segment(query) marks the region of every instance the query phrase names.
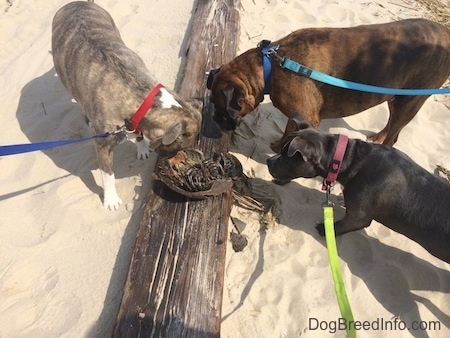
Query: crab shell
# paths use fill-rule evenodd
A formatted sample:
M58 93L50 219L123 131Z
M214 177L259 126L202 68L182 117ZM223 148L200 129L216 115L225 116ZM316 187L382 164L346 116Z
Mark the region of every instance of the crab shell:
M204 159L203 153L195 149L190 150L184 150L180 151L174 156L170 158L162 159L157 167L158 173L158 178L167 186L172 190L182 195L196 199L204 199L211 196L217 196L231 189L235 180L241 176L243 172L241 162L233 155L228 153L225 155L232 160L237 174L232 177L220 178L214 180L210 188L206 190L192 191L188 191L183 189L174 182L176 181L170 178L176 175L183 175L183 173L175 173L174 168L187 161L193 165L196 163L201 163Z

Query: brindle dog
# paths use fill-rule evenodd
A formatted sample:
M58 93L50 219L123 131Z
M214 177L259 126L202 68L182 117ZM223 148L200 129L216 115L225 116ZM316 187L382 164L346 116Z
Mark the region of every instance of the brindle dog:
M119 130L124 126L125 120L130 119L147 96L158 83L151 76L142 59L124 44L112 18L106 11L94 3L77 1L67 4L56 13L53 22L52 49L55 69L63 84L83 109L96 133ZM198 108L169 90L162 88L157 94L151 107L138 126L144 136L137 140L138 157L148 157L151 149L161 154L168 154L193 146L199 132L201 123L201 113ZM95 143L98 161L102 175L104 191L104 206L110 209L117 209L122 202L116 192L113 168L113 148L126 137L125 133L119 133L107 138L96 139Z
M348 28L309 28L296 31L271 44L279 46L278 54L289 58L309 68L343 79L366 84L385 87L417 89L426 88L439 88L450 75L450 29L437 23L423 19L410 19L386 24L366 25ZM290 118L306 119L316 128L322 119L343 117L355 114L386 101L388 102L390 113L389 121L384 129L369 139L377 143L392 145L396 142L401 129L414 117L426 100L427 96L398 96L375 94L338 88L296 74L279 66L279 60L273 59L272 64L270 97L275 107ZM211 71L208 81L211 89L211 98L215 105L214 118L223 129L235 129L243 117L255 109L264 98L263 58L261 48L252 48L219 69ZM271 147L278 152L283 141L279 141ZM285 137L291 131L286 130Z

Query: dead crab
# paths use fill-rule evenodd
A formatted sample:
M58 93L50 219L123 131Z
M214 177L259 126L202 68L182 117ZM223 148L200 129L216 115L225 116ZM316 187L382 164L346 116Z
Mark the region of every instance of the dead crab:
M179 151L174 157L160 160L157 170L158 177L162 181L171 189L186 196L196 198L204 198L217 195L231 189L235 180L242 176L242 165L236 157L228 153L214 153L211 158L206 159L201 151L193 149Z

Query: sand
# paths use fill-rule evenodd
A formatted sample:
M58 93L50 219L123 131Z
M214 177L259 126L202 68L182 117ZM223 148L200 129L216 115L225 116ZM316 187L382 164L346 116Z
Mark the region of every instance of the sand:
M115 150L115 168L118 191L124 202L119 211L113 212L103 209L101 202L101 180L92 141L55 149L0 158L0 219L0 337L110 337L121 299L137 229L150 185L155 156L145 161L135 159L133 142L122 144ZM257 111L249 115L234 135L231 150L242 162L246 174L254 178L254 188L274 202L273 215L262 222L259 214L237 207L233 207L232 216L241 226L250 244L241 252L234 252L228 243L223 304L222 337L345 337L345 331L334 329L333 323L340 317L333 286L324 240L315 232L314 225L322 218L320 205L324 200L319 179L298 179L284 187L273 185L264 161L272 153L268 145L279 137L287 120L266 99ZM338 238L338 247L343 275L355 319L372 323L372 330L358 330L359 337L448 337L450 333L450 265L432 256L416 243L374 221L369 228ZM72 100L55 75L50 49L51 23L54 12L68 1L56 0L19 1L11 0L0 3L0 59L1 145L83 137L93 134L82 118L81 109ZM413 17L426 17L432 15L416 1L296 0L242 0L239 53L253 47L262 39L275 40L299 28L327 26L341 27L386 22ZM183 63L182 48L192 11L192 2L173 0L168 7L163 1L140 1L96 0L113 16L125 42L143 58L154 76L168 87L175 87ZM404 128L395 146L431 172L436 172L436 164L450 169L448 150L450 140L450 96L436 96L429 99L415 118ZM355 116L322 122L320 129L361 139L383 128L387 120L387 106L383 104ZM428 330L401 330L403 322L408 326L421 321L429 326ZM388 321L393 329L376 330L374 324ZM333 190L333 200L337 203L341 188L337 185ZM336 219L344 213L343 208L335 207ZM450 5L449 0L441 0L442 5ZM431 327L434 322L441 330Z

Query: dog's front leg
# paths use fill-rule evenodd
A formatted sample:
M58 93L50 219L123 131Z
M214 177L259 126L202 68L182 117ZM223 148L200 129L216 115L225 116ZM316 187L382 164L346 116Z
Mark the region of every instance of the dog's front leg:
M140 159L145 159L150 157L150 144L148 139L143 136L141 136L136 138L137 154L137 158Z
M346 213L344 217L340 221L335 222L334 227L336 236L344 234L350 232L362 229L369 226L371 224L372 218L368 216L364 212L358 211L360 212L353 212L347 208ZM324 223L319 223L321 224L317 224L316 229L321 236L325 236Z
M104 207L110 210L117 210L122 202L116 191L115 178L113 170L113 148L117 143L117 139L113 136L108 137L110 138L104 139L97 139L95 142L97 155L99 166L102 176L102 180L104 192L104 198L103 203Z

